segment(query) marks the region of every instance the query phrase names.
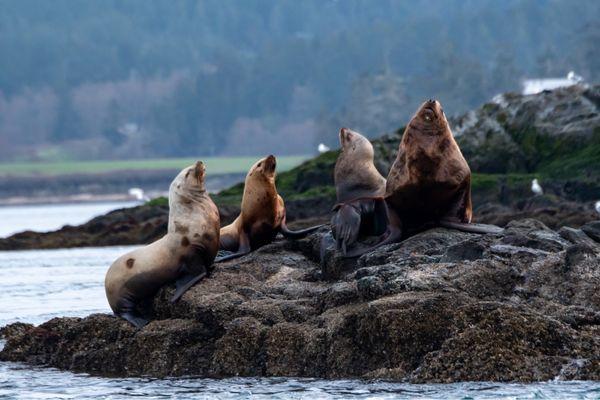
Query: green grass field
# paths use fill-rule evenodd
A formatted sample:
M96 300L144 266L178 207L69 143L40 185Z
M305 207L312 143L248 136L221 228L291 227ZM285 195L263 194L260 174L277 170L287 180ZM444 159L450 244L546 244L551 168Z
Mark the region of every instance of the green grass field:
M58 175L108 173L117 171L154 170L164 170L179 169L192 164L198 159L202 160L206 165L207 174L245 173L249 168L259 157L211 157L160 159L128 160L88 161L45 162L41 163L28 162L0 163L0 176L22 176L41 175L54 176ZM310 157L308 156L283 156L277 158L278 164L278 171L284 171L292 168Z

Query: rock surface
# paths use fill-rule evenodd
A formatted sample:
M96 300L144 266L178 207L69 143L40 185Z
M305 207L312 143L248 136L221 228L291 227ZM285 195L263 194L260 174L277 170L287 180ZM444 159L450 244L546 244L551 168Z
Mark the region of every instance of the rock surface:
M567 160L571 154L587 164L586 156L598 157L598 148L600 136L600 85L588 87L583 84L567 87L532 95L524 95L509 93L497 96L493 101L452 121L453 131L462 150L473 171L491 173L522 172L538 172L547 168L552 161ZM598 174L600 166L580 164L576 166L580 172ZM554 165L553 171L562 172Z
M450 120L453 132L473 172L472 190L476 221L504 226L514 218L536 218L555 229L565 226L578 227L599 217L592 204L600 198L600 84L589 87L578 85L526 96L510 93L500 96L494 101L464 115ZM0 240L0 250L141 244L154 241L166 232L167 208L163 205L148 205L113 212L78 227L68 227L48 233L25 232ZM285 201L290 221L308 218L328 218L330 209L335 200L333 185L333 170L337 156L337 151L330 151L278 175L277 186ZM373 140L376 167L385 177L396 156L403 129ZM221 211L223 223L229 223L237 214L241 195L244 185L238 184L216 195L214 199ZM538 178L547 195L533 198L530 187L533 176Z
M325 228L300 242L278 241L240 259L219 265L212 276L188 291L177 305L167 302L174 289L171 285L161 290L151 305L155 320L139 331L127 323L108 315L92 315L85 318L55 318L37 327L21 323L2 328L7 342L0 359L92 373L125 376L304 376L334 378L359 377L427 382L484 381L542 381L557 379L600 380L600 243L586 232L596 232L596 224L585 230L564 228L558 233L537 220L527 219L508 223L502 235L478 235L438 228L418 234L399 244L385 246L350 263L327 252L321 268L319 246L327 232Z

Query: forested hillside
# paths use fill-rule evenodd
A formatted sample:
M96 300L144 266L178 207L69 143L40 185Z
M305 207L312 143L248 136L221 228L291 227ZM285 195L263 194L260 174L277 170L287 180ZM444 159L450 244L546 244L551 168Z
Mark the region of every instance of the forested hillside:
M184 1L108 0L104 1L42 0L0 0L0 160L98 159L247 154L308 154L321 142L336 146L338 128L345 125L373 136L401 127L423 99L437 97L450 115L463 112L502 92L519 89L522 78L563 76L573 69L588 82L600 81L600 2L593 0L496 1L492 0L340 1L311 0Z

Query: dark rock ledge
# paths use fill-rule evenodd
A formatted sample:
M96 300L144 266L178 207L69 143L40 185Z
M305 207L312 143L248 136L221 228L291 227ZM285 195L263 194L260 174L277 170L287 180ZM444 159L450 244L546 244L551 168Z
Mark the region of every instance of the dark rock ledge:
M510 222L502 235L478 235L440 229L429 230L399 244L384 247L350 264L327 253L323 270L318 263L319 243L326 230L298 242L276 242L248 256L219 266L212 277L189 291L177 305L170 305L167 300L174 289L164 288L151 305L157 319L139 332L116 317L98 314L83 318L56 318L37 327L16 323L1 330L7 341L0 359L92 373L125 376L304 376L334 378L381 378L414 382L495 381L542 381L556 379L600 380L600 243L600 220L578 229L563 228L557 233L534 219Z

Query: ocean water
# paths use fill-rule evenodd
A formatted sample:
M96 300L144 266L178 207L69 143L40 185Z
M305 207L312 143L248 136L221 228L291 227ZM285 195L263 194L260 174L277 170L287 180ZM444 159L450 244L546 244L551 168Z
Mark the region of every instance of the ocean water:
M27 230L32 230L42 232L55 230L60 228L67 224L72 225L77 225L86 222L92 218L106 213L119 208L130 207L140 204L139 202L128 201L130 202L110 202L88 203L60 204L36 205L8 206L0 206L0 238L9 236L13 234Z
M188 377L184 378L162 379L137 378L119 379L76 374L48 368L33 367L18 363L0 363L0 399L84 399L101 398L114 399L137 398L159 399L170 398L227 399L413 399L600 399L600 382L567 382L557 381L533 384L503 384L484 382L443 385L418 385L377 381L300 379L282 378L238 378L219 380ZM98 312L110 312L104 293L103 281L106 270L114 259L135 246L0 252L0 326L19 321L38 324L57 316L82 316ZM22 222L35 227L35 220ZM30 213L32 218L40 213Z

